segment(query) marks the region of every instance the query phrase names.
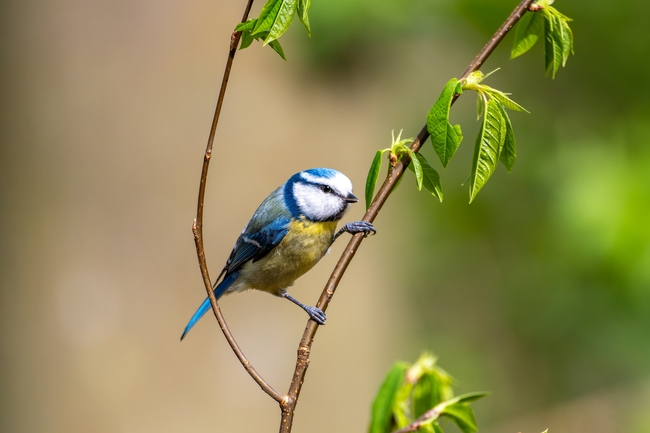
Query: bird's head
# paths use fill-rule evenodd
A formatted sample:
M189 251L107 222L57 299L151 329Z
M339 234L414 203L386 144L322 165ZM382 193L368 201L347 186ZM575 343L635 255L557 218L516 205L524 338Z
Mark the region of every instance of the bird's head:
M284 193L288 207L295 215L303 215L308 219L314 221L337 221L341 219L351 204L359 201L352 193L353 186L348 177L336 170L325 168L314 168L297 173L287 181Z

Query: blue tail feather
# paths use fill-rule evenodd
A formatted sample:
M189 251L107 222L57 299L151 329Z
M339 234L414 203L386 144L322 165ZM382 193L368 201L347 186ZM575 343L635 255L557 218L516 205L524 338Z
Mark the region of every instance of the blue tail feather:
M206 298L199 308L192 317L186 327L181 337L181 342L187 334L192 328L211 308L211 304L209 298ZM217 300L223 295L226 291L237 279L239 275L239 272L235 272L226 276L224 279L218 286L214 288L214 294Z

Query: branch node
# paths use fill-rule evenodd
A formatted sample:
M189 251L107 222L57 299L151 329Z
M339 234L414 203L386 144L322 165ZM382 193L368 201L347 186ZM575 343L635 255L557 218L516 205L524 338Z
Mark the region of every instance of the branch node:
M289 411L292 409L291 408L295 406L295 399L288 395L284 395L281 399L279 403L282 410L283 411Z
M305 345L301 345L298 350L298 358L301 360L305 361L305 359L308 363L308 360L310 352L310 347Z
M239 31L234 31L231 36L230 45L230 50L233 51L235 50L238 42Z

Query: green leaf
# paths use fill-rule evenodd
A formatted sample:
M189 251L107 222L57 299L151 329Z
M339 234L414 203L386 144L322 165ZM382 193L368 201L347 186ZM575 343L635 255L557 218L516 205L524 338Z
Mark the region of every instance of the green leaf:
M561 33L561 23L555 15L547 9L542 9L545 19L545 52L546 74L551 73L553 80L562 63L563 55L563 39Z
M546 73L552 72L553 79L561 66L565 66L570 54L574 53L573 44L573 34L568 23L572 20L561 13L551 6L541 9L545 19L545 47Z
M421 190L423 185L423 172L422 167L420 161L414 152L409 148L405 146L405 150L409 155L411 159L411 165L413 165L413 169L416 177L416 181L418 190Z
M240 23L235 27L235 31L241 31L241 37L240 50L244 49L249 47L255 39L251 33L256 24L257 19L250 19L245 22Z
M252 36L257 36L262 33L267 31L269 32L264 39L264 45L268 44L272 41L278 39L289 27L298 8L298 0L268 0L262 9L252 32Z
M310 24L309 20L308 15L311 5L311 0L299 0L297 10L299 18L306 28L308 33L309 37L311 37L311 33Z
M410 397L414 384L405 381L402 385L396 397L395 403L393 407L393 411L394 429L400 429L405 427L413 421L410 408Z
M422 168L423 180L422 184L433 196L437 198L442 202L443 200L443 193L439 175L437 171L432 167L423 155L417 153L418 160ZM409 169L414 172L415 172L414 168L409 164Z
M560 22L561 33L563 49L562 51L563 57L562 66L565 67L568 59L569 55L573 53L573 34L568 24L568 22L560 18L558 18Z
M530 114L530 112L520 105L508 97L508 94L502 92L491 88L487 86L483 86L485 91L492 97L497 100L500 104L509 109L515 111L524 112Z
M249 31L243 31L241 37L241 39L240 50L244 49L250 46L254 40L255 38L251 35Z
M396 395L403 381L408 365L402 362L398 362L392 368L386 377L377 394L372 406L371 422L369 429L369 433L390 433L393 426L393 409Z
M282 5L285 0L268 0L262 9L252 32L253 35L266 31L270 31L277 17L279 11Z
M435 375L431 374L424 374L416 385L413 392L413 399L414 417L417 418L438 404L438 384Z
M406 371L404 379L395 396L393 407L393 412L394 428L399 429L406 426L413 420L410 405L410 401L413 388L415 384L412 377L413 370L414 366L412 365Z
M282 2L281 6L270 30L269 34L265 39L264 44L267 44L274 40L278 39L289 27L297 10L298 4L298 0L281 0Z
M495 170L499 159L499 151L505 139L506 131L505 120L501 114L500 104L497 100L483 96L485 100L485 113L479 134L476 141L472 163L472 169L470 177L470 204L481 189L489 179Z
M515 162L517 156L516 151L516 142L512 125L506 110L501 106L502 114L503 118L504 117L506 125L506 132L504 142L500 151L499 159L505 166L508 171L511 172Z
M244 32L248 31L249 32L253 30L256 24L257 20L258 19L250 19L245 22L238 23L236 27L235 26L235 31L239 31Z
M464 433L473 433L477 431L476 423L473 412L468 403L474 401L487 395L487 393L479 392L475 392L462 395L440 403L433 408L432 417L424 421L426 423L431 423L438 424L435 422L442 414L452 419Z
M564 23L566 30L566 39L565 43L566 45L567 43L570 48L570 54L575 54L574 49L574 40L573 33L568 23L564 22ZM567 53L567 57L568 59L568 55Z
M450 418L459 428L464 433L474 433L478 430L473 411L468 404L489 394L481 392L475 392L462 395L443 402L437 405L435 408L440 415Z
M551 18L553 21L553 35L555 43L559 48L560 58L560 62L561 66L565 66L568 56L570 52L570 47L565 47L567 38L565 35L565 24L562 20L557 14L552 12L551 14ZM559 65L557 68L559 69Z
M445 86L440 96L429 112L427 118L427 129L431 137L431 141L436 152L444 168L458 149L463 137L459 125L452 126L449 122L449 112L453 98L459 83L456 78L452 78Z
M267 37L269 32L267 31L251 35L250 31L243 31L242 34L240 49L244 49L251 45L253 40L262 40ZM276 39L275 41L271 41L268 45L286 61L285 55L281 45Z
M382 157L383 153L380 149L379 151L377 151L373 160L367 176L365 192L366 210L368 210L374 195L374 192L382 164Z
M564 27L560 19L556 15L552 15L553 25L553 41L555 46L554 57L554 64L553 79L558 71L565 63L564 58Z
M430 425L433 427L434 433L444 433L441 427L438 422L434 422Z
M542 14L534 12L526 12L517 25L516 29L514 46L511 52L511 59L515 58L529 51L535 44L538 40L544 29L544 18Z
M278 40L274 40L270 42L269 41L268 45L286 61L286 58L284 52L280 43Z
M448 401L455 403L470 403L479 399L485 397L489 395L489 393L483 392L471 392L473 393L469 393L463 394L454 398Z
M472 408L467 403L456 403L443 408L442 415L450 418L458 427L463 433L474 433L478 431L478 429Z
M557 31L555 36L558 40L558 42L561 47L561 56L562 60L561 63L562 67L566 67L566 62L570 54L571 50L568 34L566 34L566 30L565 23L561 21L557 16L556 19L556 23Z

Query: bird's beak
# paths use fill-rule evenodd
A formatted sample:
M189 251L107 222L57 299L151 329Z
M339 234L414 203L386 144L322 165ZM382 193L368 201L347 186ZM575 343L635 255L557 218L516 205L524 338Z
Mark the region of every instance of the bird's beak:
M359 201L357 197L354 194L350 193L349 193L345 200L348 203L356 203Z

